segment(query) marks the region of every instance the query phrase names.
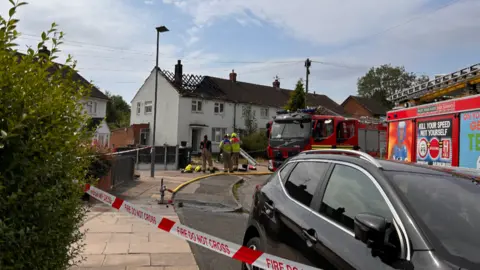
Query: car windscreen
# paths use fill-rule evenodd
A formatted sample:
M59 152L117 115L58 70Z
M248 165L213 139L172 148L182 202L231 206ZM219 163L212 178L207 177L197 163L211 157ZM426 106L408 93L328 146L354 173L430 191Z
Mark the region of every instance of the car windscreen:
M446 174L442 175L418 174L403 172L388 172L389 176L409 209L416 218L437 252L448 261L462 267L469 269L480 269L480 257L478 253L480 245L480 235L478 231L480 227L480 185L468 178Z
M305 138L310 136L311 128L311 121L306 122L294 121L275 121L272 125L270 139L284 139L301 138Z

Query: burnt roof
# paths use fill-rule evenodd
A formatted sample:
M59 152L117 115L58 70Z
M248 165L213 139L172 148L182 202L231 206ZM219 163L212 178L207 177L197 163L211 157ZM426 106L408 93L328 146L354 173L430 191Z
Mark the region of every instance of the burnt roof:
M89 96L95 98L108 100L109 98L100 90L94 85L92 84L88 81L76 71L74 71L72 75L72 79L76 82L83 84L83 85L91 87L91 91ZM61 64L53 62L53 66L52 66L47 70L51 73L53 73L58 70L65 66ZM14 53L19 57L19 61L20 59L26 55L17 51L17 52Z
M373 114L376 115L386 115L386 114L389 109L382 104L382 103L370 98L350 95L342 104L342 106L350 99L354 100L361 105L367 110Z
M173 73L165 70L160 70L161 74L167 79L182 96L191 97L196 97L204 99L212 99L223 100L233 102L260 105L279 108L283 107L287 104L292 90L279 88L275 88L271 86L262 85L238 81L232 82L232 80L209 76L203 76L183 74L182 81L182 85L175 84ZM343 107L325 95L308 93L307 98L307 106L321 106L338 114L342 115L346 114Z

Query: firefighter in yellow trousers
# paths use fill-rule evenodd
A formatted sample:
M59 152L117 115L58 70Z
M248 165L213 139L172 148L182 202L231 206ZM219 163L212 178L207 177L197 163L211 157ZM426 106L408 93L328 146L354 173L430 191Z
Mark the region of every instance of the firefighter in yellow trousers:
M232 133L231 135L231 139L230 139L232 146L232 167L234 171L238 170L238 164L240 149L240 141L237 137L236 133Z
M222 152L223 156L224 166L224 172L233 172L231 156L232 150L232 145L231 143L228 135L225 135L223 140L220 143L219 147Z

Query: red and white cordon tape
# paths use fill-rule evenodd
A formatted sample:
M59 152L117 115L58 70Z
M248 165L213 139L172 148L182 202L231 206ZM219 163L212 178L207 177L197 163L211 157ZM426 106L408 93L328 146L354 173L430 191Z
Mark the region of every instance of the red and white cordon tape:
M160 229L183 239L239 261L264 269L283 270L320 270L317 268L288 260L243 246L224 240L188 227L164 217L158 216L138 207L133 204L123 200L88 184L85 187L85 192L102 202L122 212L125 212L133 216L143 220Z

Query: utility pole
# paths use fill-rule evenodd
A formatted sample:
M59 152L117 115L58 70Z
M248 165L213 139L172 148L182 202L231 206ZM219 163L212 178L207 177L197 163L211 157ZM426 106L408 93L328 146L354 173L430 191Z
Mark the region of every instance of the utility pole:
M311 61L308 57L305 62L306 74L305 92L305 108L307 108L307 96L309 88L309 79L310 71Z

